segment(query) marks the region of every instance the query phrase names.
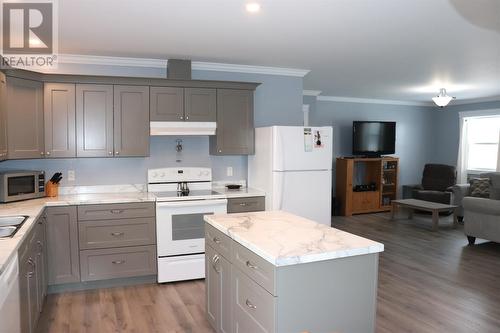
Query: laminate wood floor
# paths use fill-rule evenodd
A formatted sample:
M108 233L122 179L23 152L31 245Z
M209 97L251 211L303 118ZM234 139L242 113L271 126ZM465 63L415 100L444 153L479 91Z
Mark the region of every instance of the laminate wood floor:
M348 217L335 217L333 225L337 228L384 243L386 251L380 256L377 316L377 333L417 332L490 333L500 333L500 244L479 241L476 246L469 247L461 226L457 229L452 229L452 221L449 216L437 232L431 231L431 217L415 215L413 220L400 219L390 222L388 213ZM160 285L152 284L49 295L39 326L39 332L177 332L181 333L213 332L204 317L204 284L202 280Z

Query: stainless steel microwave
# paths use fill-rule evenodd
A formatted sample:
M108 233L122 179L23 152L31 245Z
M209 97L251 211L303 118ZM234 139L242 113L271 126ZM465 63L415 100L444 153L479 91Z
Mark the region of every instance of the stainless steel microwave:
M45 196L45 173L41 171L11 170L0 172L0 202L8 202L31 199L43 197Z

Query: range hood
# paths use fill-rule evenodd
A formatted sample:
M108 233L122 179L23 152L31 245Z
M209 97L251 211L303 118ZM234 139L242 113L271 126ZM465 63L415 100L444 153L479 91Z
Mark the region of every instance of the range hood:
M151 121L150 124L150 135L155 136L180 135L216 135L216 122L207 122L171 121Z

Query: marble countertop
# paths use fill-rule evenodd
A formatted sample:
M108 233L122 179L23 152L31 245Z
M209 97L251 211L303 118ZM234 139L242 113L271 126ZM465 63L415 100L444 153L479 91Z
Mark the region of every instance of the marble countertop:
M283 266L375 253L381 252L385 249L383 244L314 222L310 220L282 211L229 214L209 215L205 216L205 221L231 238L276 266Z
M35 223L42 213L44 208L48 206L64 206L94 204L121 203L142 202L154 202L156 197L146 192L115 193L74 194L70 195L64 195L52 198L43 198L10 203L4 204L0 204L0 216L25 215L29 217L12 238L6 238L0 239L0 273L1 275L6 265L15 254L22 243L31 230Z
M235 190L231 190L226 187L214 187L213 190L220 193L225 195L228 198L250 197L254 197L265 196L264 192L256 189L245 187Z

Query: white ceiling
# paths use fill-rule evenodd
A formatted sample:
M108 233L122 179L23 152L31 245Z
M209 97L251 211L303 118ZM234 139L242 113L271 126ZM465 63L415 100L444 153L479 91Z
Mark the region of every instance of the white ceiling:
M261 13L251 15L244 10L245 0L84 0L59 0L59 53L129 57L164 58L188 58L198 61L311 69L304 81L304 89L324 91L321 95L413 101L428 101L443 86L459 100L500 96L500 0L258 0L262 6Z

